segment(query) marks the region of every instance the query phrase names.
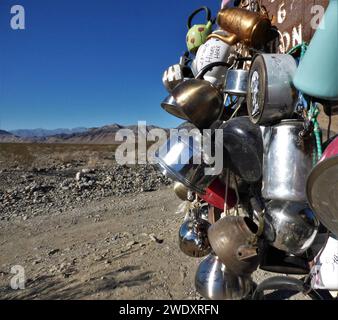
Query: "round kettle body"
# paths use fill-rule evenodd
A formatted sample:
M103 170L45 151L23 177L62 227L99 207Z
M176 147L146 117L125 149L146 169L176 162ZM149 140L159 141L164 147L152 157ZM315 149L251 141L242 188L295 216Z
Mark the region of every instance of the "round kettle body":
M270 244L276 248L290 254L301 255L311 247L317 235L319 223L313 212L306 203L275 201L271 201L266 205L265 218L265 229L264 231L265 237Z
M207 300L240 300L246 298L253 288L253 282L250 276L241 276L235 275L228 270L225 265L221 262L217 256L211 254L201 262L196 273L195 280L195 285L197 292Z
M258 227L249 218L245 218L234 216L228 216L220 220L219 220L208 229L208 233L209 241L213 250L223 264L233 273L237 275L248 275L252 273L257 269L260 262L260 257L258 248L256 235L258 231ZM252 254L247 259L243 259L246 252L250 252Z
M179 245L182 252L191 257L200 258L198 257L203 257L207 255L211 252L211 248L208 239L207 231L210 225L207 221L201 218L196 219L189 219L184 222L181 227L179 231Z

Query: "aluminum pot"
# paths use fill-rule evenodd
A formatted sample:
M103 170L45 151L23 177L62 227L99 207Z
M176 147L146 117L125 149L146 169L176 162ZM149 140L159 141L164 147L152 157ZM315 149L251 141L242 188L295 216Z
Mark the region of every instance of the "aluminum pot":
M220 220L219 220L209 228L208 233L209 241L213 250L223 264L233 273L237 275L252 274L258 267L260 260L259 252L257 242L257 237L258 227L248 218L228 216Z
M246 298L253 288L253 282L250 276L241 276L235 275L228 270L225 265L221 262L217 256L211 254L201 262L196 273L195 280L195 285L197 292L207 300L240 300Z
M211 225L207 221L199 217L194 217L196 218L186 220L180 228L179 233L179 246L182 252L188 256L198 258L203 257L207 255L211 252L211 249L208 238L207 231Z
M319 223L313 212L306 203L278 201L271 201L266 205L265 216L265 228L264 232L265 238L273 247L291 254L300 255L307 251L312 245L317 235Z
M255 124L263 125L271 123L275 121L292 118L298 97L297 92L292 83L293 77L297 69L297 65L295 60L291 55L285 54L260 54L255 57L250 70L247 97L247 107L250 118Z
M231 69L227 71L226 82L224 92L228 94L241 97L245 97L247 94L248 81L249 75L249 71L245 70L237 69Z
M338 161L338 136L336 136L326 149L320 161L312 171L307 181L307 198L311 207L322 224L336 236L338 236Z
M172 136L159 150L156 155L156 157L158 168L162 173L175 181L182 183L188 189L203 195L206 190L217 177L216 175L206 175L206 169L210 169L212 166L203 160L202 136L199 130L195 128L189 132L184 130L178 134L180 136Z
M316 144L314 134L304 138L300 138L300 134L304 128L304 122L299 120L283 120L280 124L270 127L265 127L263 131L264 154L263 161L263 181L262 196L267 200L277 200L301 202L306 202L306 181L308 176L311 171L313 162L312 157Z

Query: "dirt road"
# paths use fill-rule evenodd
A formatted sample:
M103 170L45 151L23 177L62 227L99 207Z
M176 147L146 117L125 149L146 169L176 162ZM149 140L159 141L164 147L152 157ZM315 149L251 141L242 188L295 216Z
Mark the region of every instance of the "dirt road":
M0 299L200 299L194 288L194 275L200 260L188 259L177 247L177 233L183 217L174 212L180 203L170 189L166 188L155 192L137 194L131 197L110 197L70 211L31 218L25 221L20 218L10 221L2 221L0 225ZM9 272L14 265L19 265L25 268L26 282L25 289L16 291L10 288L10 279L14 276ZM253 276L258 282L269 275L260 271ZM295 299L305 298L301 296Z

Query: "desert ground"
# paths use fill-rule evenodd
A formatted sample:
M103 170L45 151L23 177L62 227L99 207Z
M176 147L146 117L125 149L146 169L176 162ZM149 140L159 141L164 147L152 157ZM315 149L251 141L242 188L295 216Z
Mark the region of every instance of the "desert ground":
M176 211L181 202L172 191L171 181L165 178L151 166L127 167L113 164L115 146L102 145L22 144L0 144L0 299L202 299L194 290L194 276L200 260L186 257L178 248L177 237L179 228L185 217ZM25 272L25 290L13 290L10 285L12 277L11 267L21 265ZM256 283L274 275L258 270L253 276ZM290 295L270 295L271 299L286 298ZM302 295L297 295L290 299L308 299Z

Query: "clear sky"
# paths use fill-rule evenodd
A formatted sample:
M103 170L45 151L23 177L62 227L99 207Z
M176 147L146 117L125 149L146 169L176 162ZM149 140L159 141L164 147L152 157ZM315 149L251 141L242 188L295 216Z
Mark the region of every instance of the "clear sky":
M165 127L177 126L181 121L164 112L159 105L166 95L161 79L164 70L170 65L178 62L179 56L185 51L186 19L193 10L203 5L208 5L216 16L221 0L128 0L0 0L0 128L6 130L25 128L53 128L94 127L112 123L133 124L140 120ZM23 5L26 13L26 30L14 30L10 27L11 7L17 4ZM202 15L198 22L205 20Z

